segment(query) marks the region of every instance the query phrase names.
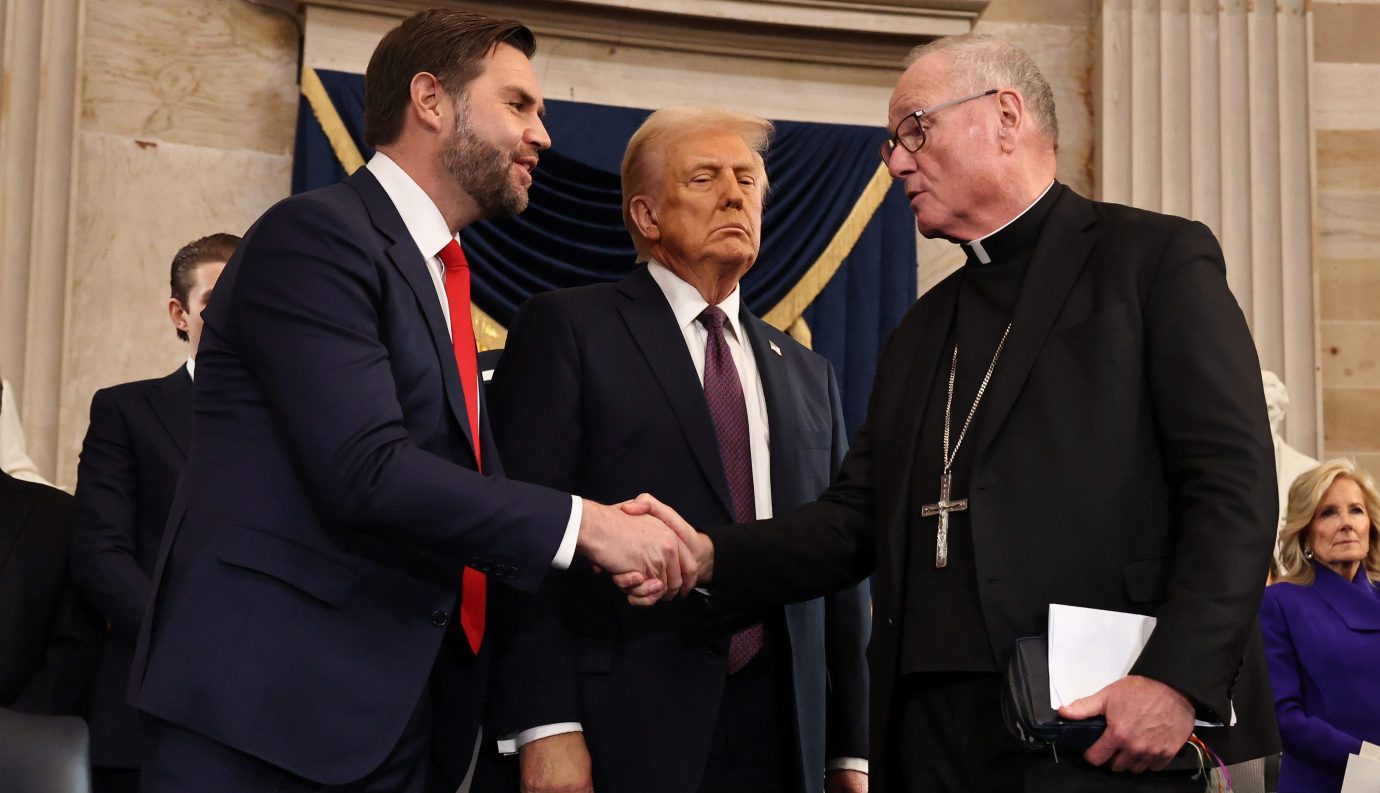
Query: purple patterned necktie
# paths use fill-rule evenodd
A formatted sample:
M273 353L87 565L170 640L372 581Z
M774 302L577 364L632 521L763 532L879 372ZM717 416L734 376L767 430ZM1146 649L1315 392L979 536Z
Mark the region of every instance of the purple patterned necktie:
M756 520L756 513L749 431L744 393L736 366L724 335L725 313L716 306L708 306L697 318L707 331L703 385L706 400L716 432L721 457L731 496L735 520L741 523ZM759 622L735 633L730 638L728 672L732 674L740 670L762 649L763 627Z

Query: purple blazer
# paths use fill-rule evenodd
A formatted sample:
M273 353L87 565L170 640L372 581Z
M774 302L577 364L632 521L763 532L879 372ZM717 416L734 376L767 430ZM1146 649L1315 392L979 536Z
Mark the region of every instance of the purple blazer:
M1380 592L1361 571L1354 582L1348 582L1325 566L1317 565L1314 586L1280 583L1266 589L1259 614L1284 752L1278 793L1320 793L1340 790L1348 755L1359 752L1362 740L1380 744L1380 628Z

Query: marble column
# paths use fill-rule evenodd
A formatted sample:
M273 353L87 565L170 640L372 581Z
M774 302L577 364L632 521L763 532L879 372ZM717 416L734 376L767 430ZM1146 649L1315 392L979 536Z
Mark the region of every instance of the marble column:
M1306 0L1260 3L1237 0L1102 0L1097 28L1099 53L1094 86L1097 114L1100 199L1198 219L1211 227L1223 244L1230 284L1251 325L1263 367L1277 372L1287 384L1292 401L1285 437L1296 448L1315 456L1320 449L1321 423L1314 312L1312 131L1308 104L1312 13Z

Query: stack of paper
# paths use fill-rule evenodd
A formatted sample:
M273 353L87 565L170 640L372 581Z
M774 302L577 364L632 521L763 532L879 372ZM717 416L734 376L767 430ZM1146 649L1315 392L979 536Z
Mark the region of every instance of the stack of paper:
M1051 604L1048 619L1049 674L1051 706L1056 709L1083 697L1091 695L1128 674L1155 628L1156 618L1142 615L1056 604ZM1195 726L1222 726L1218 724L1199 721ZM1234 707L1230 724L1236 725Z
M1361 754L1349 756L1343 783L1340 793L1380 793L1380 747L1369 743L1363 743Z

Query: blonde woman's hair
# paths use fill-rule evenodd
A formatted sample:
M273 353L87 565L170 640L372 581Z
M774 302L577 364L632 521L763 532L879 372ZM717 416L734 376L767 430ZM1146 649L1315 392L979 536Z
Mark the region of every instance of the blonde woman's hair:
M1353 461L1338 458L1327 461L1297 477L1290 487L1285 523L1278 540L1278 566L1281 572L1276 581L1293 583L1308 586L1315 581L1314 565L1304 552L1308 528L1312 522L1320 501L1327 490L1339 478L1348 479L1356 483L1362 492L1366 511L1370 522L1368 552L1362 564L1366 575L1372 582L1380 582L1380 495L1370 474L1356 466Z
M649 246L632 220L630 205L636 195L645 194L649 186L660 177L666 145L685 136L711 131L727 130L737 133L752 152L759 170L762 197L766 197L769 188L764 159L774 127L771 121L751 115L715 108L678 106L663 108L652 113L630 138L620 168L623 218L633 240L639 262L647 261L650 255Z

